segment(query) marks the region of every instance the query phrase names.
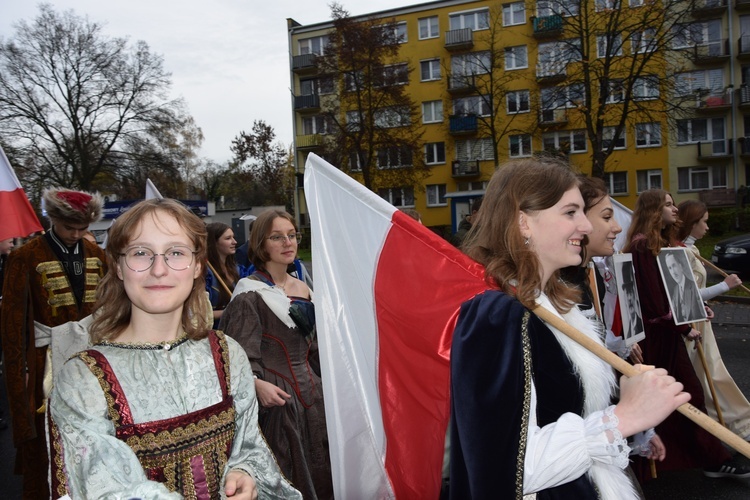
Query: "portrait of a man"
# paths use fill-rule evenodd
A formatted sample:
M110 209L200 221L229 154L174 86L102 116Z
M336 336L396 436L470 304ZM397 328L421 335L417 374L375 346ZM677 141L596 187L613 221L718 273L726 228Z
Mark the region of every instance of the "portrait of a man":
M615 256L615 273L618 286L618 299L620 307L623 327L622 334L627 346L631 345L645 338L645 331L643 323L639 298L634 276L634 272L631 254L621 254Z
M658 262L664 285L667 292L671 310L676 324L684 324L697 321L702 321L706 319L706 314L699 290L692 273L687 255L684 248L662 248L658 256Z

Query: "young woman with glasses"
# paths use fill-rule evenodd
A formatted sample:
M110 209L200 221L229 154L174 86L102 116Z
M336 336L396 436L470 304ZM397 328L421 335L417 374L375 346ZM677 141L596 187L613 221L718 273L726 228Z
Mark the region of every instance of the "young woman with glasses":
M209 329L204 281L206 254L206 231L203 222L177 201L164 199L143 200L117 219L110 231L106 252L110 267L98 290L97 315L90 330L93 347L74 356L63 366L51 394L49 408L52 497L89 498L218 498L225 495L231 499L280 498L301 498L299 493L284 479L260 433L257 420L258 409L250 364L238 342Z
M252 366L255 377L255 388L261 407L259 419L261 429L283 472L302 493L305 499L325 499L333 497L331 473L314 313L311 291L305 283L287 273L288 267L296 258L300 235L291 216L283 211L267 210L255 220L250 237L250 248L256 272L238 282L231 301L222 315L220 328L243 346Z

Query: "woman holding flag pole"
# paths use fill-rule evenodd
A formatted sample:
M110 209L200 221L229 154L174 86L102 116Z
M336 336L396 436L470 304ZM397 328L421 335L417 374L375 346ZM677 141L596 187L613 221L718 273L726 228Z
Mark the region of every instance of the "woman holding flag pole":
M606 364L529 311L538 306L571 324L601 344L596 328L575 307L581 296L558 279L560 269L581 264L581 243L593 227L586 217L577 178L567 164L534 159L512 162L500 167L490 181L482 206L465 246L467 254L486 267L486 280L493 288L462 304L454 334L451 356L451 498L517 498L536 492L539 498L637 498L637 493L623 470L628 464L628 448L625 438L656 425L690 397L664 370L641 366L641 374L621 380L621 402L612 407L609 402L616 384L615 376Z
M670 193L660 189L643 191L637 200L625 250L632 253L637 288L640 296L650 298L641 302L646 338L640 342L645 363L664 368L678 380L692 396L693 405L705 412L703 389L690 362L684 339L699 340L701 336L700 332L689 325L676 325L670 310L668 297L662 280L657 261L661 248L674 245L677 241L678 210ZM731 456L718 439L694 425L681 415L674 413L656 428L669 452L665 460L657 465L659 470L703 468L706 476L715 478L732 477L743 479L750 477L750 471L730 465ZM648 464L636 457L633 467L642 482L649 478Z

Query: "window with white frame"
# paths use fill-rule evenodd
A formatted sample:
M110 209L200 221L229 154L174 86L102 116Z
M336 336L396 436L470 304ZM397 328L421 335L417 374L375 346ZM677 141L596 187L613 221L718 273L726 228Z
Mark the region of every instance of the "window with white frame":
M414 191L412 187L400 187L398 188L389 188L379 189L378 194L384 199L396 207L402 208L405 207L414 207Z
M334 93L334 82L332 77L322 77L320 78L300 79L300 95L319 95Z
M464 182L457 182L456 185L458 191L485 191L488 185L488 181L466 181Z
M726 167L717 165L710 167L707 166L678 168L678 191L693 191L720 188L726 188L727 182Z
M503 4L502 8L503 26L508 26L525 24L526 20L525 13L525 2L514 2L512 3Z
M659 79L654 75L646 75L648 76L637 77L634 82L633 87L633 98L636 100L647 100L658 99L660 94L659 85Z
M626 149L626 140L624 131L621 132L619 136L616 136L616 127L604 127L602 133L602 150L609 149L610 145L614 143L613 149Z
M677 120L677 144L682 145L700 142L718 141L723 144L725 138L724 117L718 117L716 118L703 118L683 119Z
M706 95L719 95L725 93L723 69L711 69L709 70L701 70L679 73L675 77L675 96L689 96L697 94Z
M377 151L377 163L379 169L388 169L408 167L413 166L413 156L412 151L410 148L403 146L390 146L392 147L380 148Z
M600 81L601 87L601 91L604 96L605 102L607 104L623 103L625 96L625 91L622 80L618 79L603 79Z
M698 46L705 46L707 54L721 55L723 50L721 36L722 38L722 23L721 19L716 19L707 21L675 25L673 32L672 46L676 49L691 48Z
M519 91L511 91L506 94L507 110L507 114L513 114L525 112L529 112L530 108L529 103L529 90L521 90Z
M443 121L443 104L441 100L431 101L423 102L422 105L423 123L435 123Z
M505 69L510 70L519 69L528 67L527 47L525 46L506 47L504 51L505 57Z
M491 109L489 96L469 96L467 97L457 98L453 100L453 115L468 115L489 116L492 110Z
M629 0L629 6L632 8L639 7L643 5L644 5L644 0Z
M576 39L569 40L541 43L537 47L538 51L537 74L559 74L563 72L568 63L581 60L582 54L580 48L580 40Z
M642 31L631 34L631 47L632 53L642 53L653 52L656 48L655 36L656 30L653 28L649 28Z
M636 172L637 188L638 193L651 189L662 189L662 171L659 169L650 169L648 170L639 170Z
M426 189L427 207L436 206L443 206L447 205L445 196L446 192L446 184L427 184Z
M408 63L400 63L396 64L388 65L382 67L382 73L378 75L374 79L374 86L379 87L385 86L402 85L408 84L409 71L408 70Z
M364 84L364 73L361 71L349 71L344 73L344 90L347 91L352 92L362 88Z
M583 84L579 83L574 83L567 86L560 86L546 87L542 88L540 94L542 111L551 110L565 107L574 108L584 103L585 95L585 88Z
M624 195L628 193L627 172L612 172L610 173L605 173L604 179L606 186L607 184L609 194L613 196L620 195Z
M489 73L491 68L490 51L480 51L466 54L458 55L451 57L451 73L453 77L462 76L484 74Z
M435 142L433 143L426 143L424 147L425 153L425 161L426 165L443 164L446 162L445 149L445 142Z
M407 24L404 20L400 22L390 23L374 27L372 29L382 29L384 41L395 43L405 43L408 41L407 34Z
M602 58L615 56L619 56L623 54L623 43L621 34L617 33L610 33L597 36L597 57Z
M556 14L567 17L576 16L580 13L580 0L538 0L536 6L538 17L548 17Z
M373 120L376 127L381 128L390 128L408 126L411 122L411 117L408 107L394 106L379 109L374 111L373 116Z
M635 125L636 145L637 148L655 147L661 146L661 124L657 122L652 122L650 123L638 123Z
M361 119L361 115L359 111L346 111L346 117L347 129L350 131L356 131L360 130Z
M531 135L527 134L520 135L509 135L509 156L513 158L520 157L527 157L532 155L532 144Z
M595 0L595 10L598 12L614 10L619 10L620 4L620 0Z
M420 61L420 65L421 81L432 81L441 79L441 72L440 59L438 58L436 59L432 59Z
M356 172L361 172L364 164L364 152L352 151L349 156L349 166L351 171Z
M431 17L422 18L418 19L419 39L421 40L426 39L435 38L439 37L439 25L438 16L429 16Z
M449 30L454 30L468 28L475 30L489 29L489 9L483 9L449 14Z
M549 132L542 135L542 142L544 151L556 153L585 153L587 149L586 135L585 130L568 130L564 131Z
M300 55L312 54L319 55L323 55L326 47L329 43L329 39L328 35L319 36L298 40L298 49Z
M303 135L322 134L326 134L330 133L329 120L327 116L323 115L316 115L314 116L307 116L302 118L302 131Z
M494 160L494 156L492 140L491 138L480 138L478 139L473 139L457 140L455 143L456 159L469 161L474 160Z

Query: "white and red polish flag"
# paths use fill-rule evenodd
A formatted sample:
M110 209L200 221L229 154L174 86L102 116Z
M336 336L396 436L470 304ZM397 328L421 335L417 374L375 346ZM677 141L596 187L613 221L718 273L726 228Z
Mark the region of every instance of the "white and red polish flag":
M305 195L311 223L316 314L335 496L339 498L373 499L394 498L435 498L439 496L445 437L449 416L449 359L452 335L461 303L487 288L483 280L483 268L440 237L314 154L309 154L305 169Z
M0 226L0 240L17 237L25 237L43 229L22 187L4 152L0 146L0 218L2 222Z

